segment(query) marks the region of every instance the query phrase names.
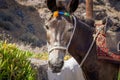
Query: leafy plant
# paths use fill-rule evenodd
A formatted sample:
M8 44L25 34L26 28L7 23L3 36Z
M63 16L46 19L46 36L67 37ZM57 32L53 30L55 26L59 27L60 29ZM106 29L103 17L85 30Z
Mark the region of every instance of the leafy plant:
M116 80L120 80L120 69L119 67L118 75L118 79Z
M30 61L26 60L28 59L28 57L32 56L32 53L31 53L27 51L22 51L17 48L14 44L6 43L6 41L4 42L0 42L0 80L35 80L35 72L32 68L30 64Z
M44 60L48 60L48 53L46 52L41 52L40 54L36 54L32 55L32 59L33 58Z

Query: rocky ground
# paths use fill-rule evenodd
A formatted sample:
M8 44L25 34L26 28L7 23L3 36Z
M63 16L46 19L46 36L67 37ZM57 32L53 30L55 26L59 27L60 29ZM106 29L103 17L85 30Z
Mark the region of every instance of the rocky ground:
M46 40L45 31L43 27L45 22L49 17L51 14L51 13L47 8L46 3L45 5L45 0L0 0L0 35L0 39L3 40L8 40L10 42L14 42L21 43L21 42L25 44L29 44L35 47L37 46L40 47L46 44ZM94 20L101 19L102 19L107 16L113 17L115 20L116 18L118 22L120 18L120 0L93 0L94 2ZM80 3L78 8L75 13L76 16L80 17L82 13L84 16L85 10L85 0L80 0Z
M12 0L0 0L0 34L1 32L0 37L0 39L5 40L3 39L8 39L8 41L12 42L16 41L17 42L22 42L30 44L33 46L41 46L45 44L46 43L45 38L45 32L43 28L44 22L44 21L40 16L39 18L39 14L37 10L37 8L36 10L33 6L23 5L16 1Z

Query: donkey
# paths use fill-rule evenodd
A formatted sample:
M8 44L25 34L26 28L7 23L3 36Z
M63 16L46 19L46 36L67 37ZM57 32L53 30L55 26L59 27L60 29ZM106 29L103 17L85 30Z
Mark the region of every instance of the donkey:
M54 13L51 17L47 22L45 25L46 32L47 36L47 40L49 56L49 61L48 59L49 66L53 72L57 72L56 73L61 71L62 67L64 64L64 57L67 50L76 60L80 65L82 60L83 59L87 52L91 44L94 39L93 37L94 31L95 30L93 27L93 26L86 24L87 23L80 20L80 19L75 16L72 15L72 14L77 8L79 0L69 0L72 2L69 2L69 6L66 6L70 9L64 8L65 9L58 7L60 8L58 8L55 0L47 0L47 5L50 10ZM117 80L117 75L119 67L117 64L115 64L109 63L103 60L98 60L96 53L96 46L95 43L90 51L88 56L81 67L82 67L87 79L88 80ZM70 15L65 15L65 12L70 12ZM57 10L62 11L60 12L53 12ZM68 4L67 2L66 4ZM57 17L56 15L57 13Z

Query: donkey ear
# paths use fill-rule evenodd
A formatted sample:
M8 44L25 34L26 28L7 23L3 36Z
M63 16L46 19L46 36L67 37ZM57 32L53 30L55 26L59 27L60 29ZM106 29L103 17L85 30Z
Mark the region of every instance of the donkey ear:
M75 11L77 8L79 4L79 0L70 0L70 2L67 9L69 9L66 11L69 11L71 13L75 12Z
M46 0L47 5L48 9L52 11L52 12L57 10L56 1L57 0Z

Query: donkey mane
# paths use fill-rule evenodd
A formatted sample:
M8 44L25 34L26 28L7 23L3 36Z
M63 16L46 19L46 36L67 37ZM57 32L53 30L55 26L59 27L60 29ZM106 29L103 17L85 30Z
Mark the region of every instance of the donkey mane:
M79 27L86 29L84 30L88 30L94 32L95 30L94 21L93 20L89 20L81 19L76 17L77 20L79 24L84 25L86 26L81 26Z

